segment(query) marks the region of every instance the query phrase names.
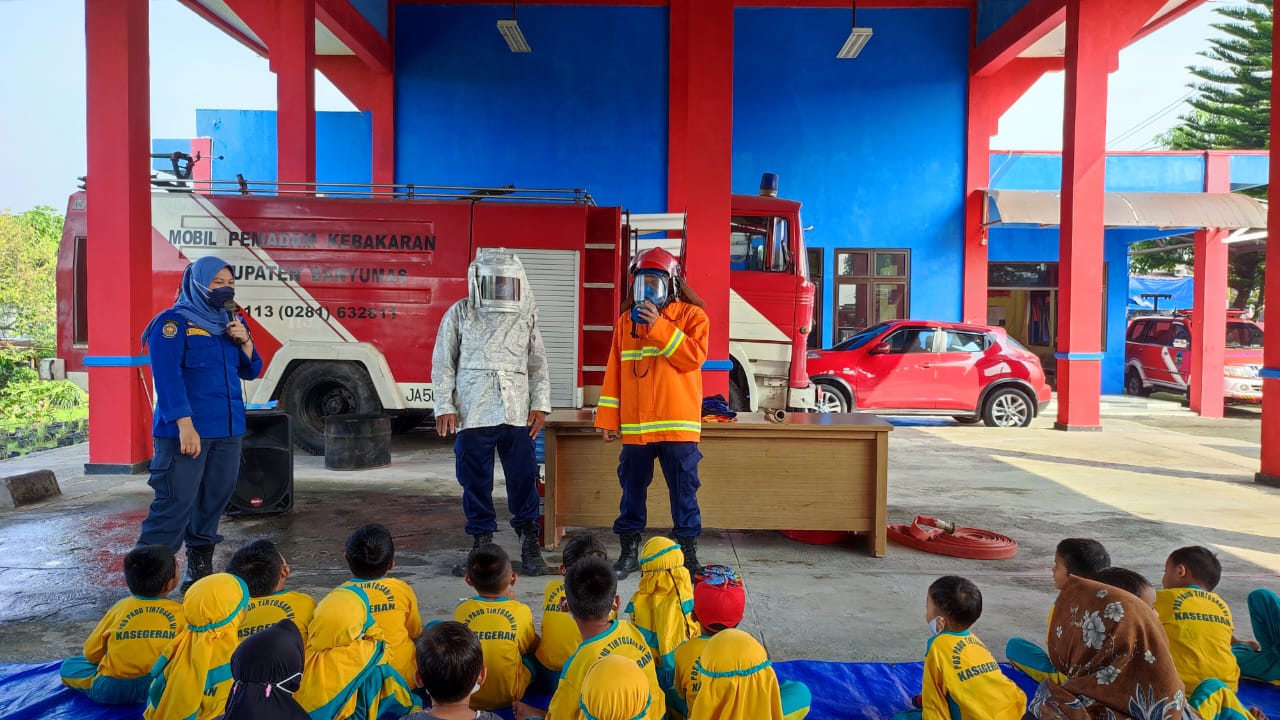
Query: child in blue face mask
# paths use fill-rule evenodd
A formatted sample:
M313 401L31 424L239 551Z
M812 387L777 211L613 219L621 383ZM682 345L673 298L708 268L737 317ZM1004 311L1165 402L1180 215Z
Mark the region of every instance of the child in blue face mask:
M923 717L960 719L965 718L982 718L992 720L1018 720L1024 716L1027 707L1025 694L1003 673L992 655L978 637L969 630L981 615L982 599L980 591L970 580L955 576L944 576L935 581L928 590L925 616L930 637L926 645L922 690L919 700L919 708L897 713L894 720L912 720Z

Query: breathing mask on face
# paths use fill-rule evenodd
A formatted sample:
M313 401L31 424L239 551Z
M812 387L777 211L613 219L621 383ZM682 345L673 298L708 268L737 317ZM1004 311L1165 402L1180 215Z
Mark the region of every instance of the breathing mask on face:
M639 314L638 310L641 303L648 301L660 310L670 302L674 296L671 279L667 274L660 272L643 270L638 272L633 276L632 295L634 301L631 314L633 320L642 324L646 322Z
M500 249L481 249L469 268L468 281L470 298L479 310L489 312L517 312L521 310L523 297L527 291L522 263L513 253Z

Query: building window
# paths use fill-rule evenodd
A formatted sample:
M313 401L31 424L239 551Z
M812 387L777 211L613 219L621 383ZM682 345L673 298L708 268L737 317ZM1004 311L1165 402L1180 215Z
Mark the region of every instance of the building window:
M835 255L835 285L833 295L835 304L833 344L838 342L871 325L892 320L908 318L910 312L909 301L909 273L910 251L898 249L837 249Z
M80 346L87 346L88 342L87 251L85 237L79 236L74 239L73 292L73 344Z

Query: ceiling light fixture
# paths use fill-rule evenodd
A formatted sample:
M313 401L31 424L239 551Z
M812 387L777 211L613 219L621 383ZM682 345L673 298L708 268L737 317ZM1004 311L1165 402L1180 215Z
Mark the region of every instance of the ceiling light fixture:
M516 10L516 0L512 1L513 18L509 20L497 20L497 28L507 43L511 52L516 53L530 53L531 49L517 23Z
M837 54L837 59L851 59L856 58L873 35L873 30L869 28L861 28L856 25L856 0L852 0L851 4L852 16L852 26L850 34Z

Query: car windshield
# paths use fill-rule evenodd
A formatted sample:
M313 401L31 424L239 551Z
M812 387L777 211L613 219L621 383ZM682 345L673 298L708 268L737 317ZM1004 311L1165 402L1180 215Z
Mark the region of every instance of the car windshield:
M1263 332L1256 324L1243 322L1228 322L1226 329L1226 348L1263 348Z
M849 337L833 346L830 350L839 351L847 351L859 349L881 334L889 327L889 323L882 323L865 329Z

